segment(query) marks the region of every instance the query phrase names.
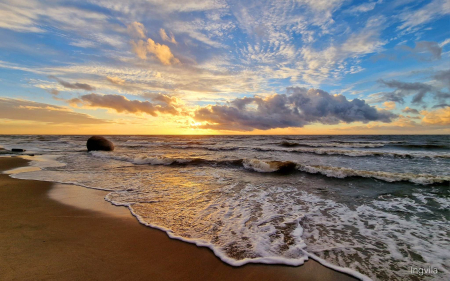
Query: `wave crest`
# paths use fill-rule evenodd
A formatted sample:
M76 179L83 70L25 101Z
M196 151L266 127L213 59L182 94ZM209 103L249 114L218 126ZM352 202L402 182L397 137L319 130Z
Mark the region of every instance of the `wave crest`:
M369 178L381 180L388 182L407 181L418 184L425 185L437 183L450 183L450 176L439 176L427 174L401 173L397 173L378 171L374 171L358 170L349 168L317 165L307 165L300 163L289 161L261 160L257 159L246 159L222 160L195 158L175 158L156 156L142 156L134 157L115 155L110 153L96 152L91 152L92 156L130 162L137 165L187 165L208 165L212 167L218 166L223 167L239 167L256 172L263 173L292 173L300 171L312 174L320 174L328 177L337 178L356 177Z

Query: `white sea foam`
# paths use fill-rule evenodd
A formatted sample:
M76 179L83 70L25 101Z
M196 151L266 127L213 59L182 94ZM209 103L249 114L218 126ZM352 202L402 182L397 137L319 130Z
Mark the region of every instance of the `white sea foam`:
M308 165L298 164L298 169L305 172L312 173L319 173L328 177L342 178L351 177L358 177L373 178L389 182L403 181L407 181L418 184L425 185L436 183L450 182L450 176L438 176L427 174L399 173L395 173L379 171L369 171L359 170L348 168L317 165Z
M156 211L160 208L151 205L174 203L163 199L162 194L154 193L146 196L146 200L136 200L135 195L125 192L119 192L111 193L105 198L114 204L129 207L132 213L142 224L165 231L169 237L196 244L198 246L208 247L223 261L234 266L240 266L250 263L281 264L296 266L303 264L310 257L331 268L351 275L363 280L371 280L368 277L352 269L332 264L306 250L307 246L302 239L303 229L300 225L305 208L301 205L288 204L282 199L287 199L284 194L285 190L278 188L271 188L267 190L260 190L260 186L247 185L236 194L237 184L224 186L221 190L221 194L228 195L211 201L196 212L191 211L185 203L181 214L183 221L175 220L171 221L166 218L176 218L171 212L181 212L177 209L165 209L163 216ZM197 193L190 190L188 195L184 193L178 195L179 198L190 198L191 203L196 201ZM277 204L273 204L273 200L282 200ZM185 221L195 222L186 224ZM162 221L166 222L163 227Z
M92 151L91 154L96 157L124 161L140 165L148 164L153 165L170 165L178 160L176 159L167 157L159 156L136 155L126 155L111 153L107 153L99 151ZM183 161L183 159L178 159L179 161Z
M395 280L409 277L408 267L423 263L422 259L428 264L432 264L438 268L441 273L436 279L441 280L444 276L448 276L450 268L446 265L446 260L450 257L450 253L446 250L450 244L450 239L448 235L450 228L447 222L431 219L421 219L415 216L410 217L408 208L408 214L392 212L396 205L400 205L402 210L406 206L414 208L418 206L408 198L395 198L381 201L375 200L369 204L360 206L353 210L342 204L329 200L324 200L307 194L306 201L315 203L315 207L305 217L303 226L305 230L304 239L308 246L308 252L313 253L328 261L353 268L366 268L365 272L373 279L382 279ZM394 268L393 272L387 272L385 268ZM428 213L425 206L421 206L422 210Z

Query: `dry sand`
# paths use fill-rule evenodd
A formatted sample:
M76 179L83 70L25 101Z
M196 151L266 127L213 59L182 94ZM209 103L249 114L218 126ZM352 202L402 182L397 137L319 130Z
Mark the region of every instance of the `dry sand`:
M102 200L104 192L75 187L59 186L46 182L14 179L5 174L0 174L0 280L296 280L355 280L347 275L331 270L312 260L299 267L251 264L236 268L223 263L208 249L168 238L165 233L139 224L135 218L131 216L126 208L113 206ZM0 157L0 171L6 170L27 165L27 161L17 157Z

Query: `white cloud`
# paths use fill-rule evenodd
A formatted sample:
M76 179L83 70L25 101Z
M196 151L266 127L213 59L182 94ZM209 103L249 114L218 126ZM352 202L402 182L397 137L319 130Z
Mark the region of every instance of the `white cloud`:
M353 34L347 39L341 47L340 51L345 55L354 56L367 54L372 53L380 49L385 43L385 42L379 40L379 30L364 30L359 33Z
M404 29L410 31L417 27L438 19L443 16L450 14L450 1L446 0L434 0L430 2L430 3L419 9L411 11L412 10L407 10L400 15L401 20L403 23L397 29Z
M170 28L177 34L186 34L190 37L209 46L216 48L226 48L227 46L218 41L223 38L222 36L233 28L233 25L226 22L224 23L212 24L211 22L199 19L187 22L185 21L174 21L169 24Z
M297 2L306 4L312 8L313 9L319 11L323 11L330 12L336 9L341 6L344 2L344 0L297 0Z
M377 4L381 4L382 2L382 0L377 0L379 1L375 1L361 4L357 6L354 6L348 9L346 12L351 13L363 13L368 12L374 9Z
M81 39L79 40L77 40L70 43L70 45L82 48L91 48L96 46L97 44L95 42L87 40Z
M10 29L19 32L45 32L45 30L41 28L37 22L38 18L40 17L40 13L36 13L36 9L40 8L39 7L38 3L34 1L21 1L19 0L14 2L14 5L8 2L0 3L0 28Z
M450 44L450 38L447 38L447 39L440 43L439 45L441 48L449 44Z
M10 0L0 4L0 28L10 29L17 32L52 32L61 36L61 33L56 31L63 31L63 36L78 37L71 42L71 45L82 47L93 46L95 42L116 47L124 47L123 38L115 33L123 27L109 21L109 17L102 13L70 6L60 6L32 0L27 1L19 0Z
M337 79L343 74L348 73L355 73L362 70L357 64L359 61L359 57L379 51L386 42L380 40L380 30L375 26L369 18L368 25L357 33L354 33L341 44L334 44L320 51L317 51L310 47L303 48L301 52L304 61L299 63L299 67L305 69L302 78L306 81L315 85L319 84L324 80L330 77Z

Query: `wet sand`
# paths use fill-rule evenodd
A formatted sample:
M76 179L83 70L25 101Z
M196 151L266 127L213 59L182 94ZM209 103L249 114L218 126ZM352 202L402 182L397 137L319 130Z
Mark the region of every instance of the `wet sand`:
M349 276L329 269L312 260L299 267L251 264L236 268L223 263L208 249L168 238L165 233L139 224L125 207L116 207L101 199L107 193L75 186L58 185L47 182L14 179L5 174L0 174L0 280L297 280L357 280ZM16 157L0 157L0 171L26 166L29 161Z

